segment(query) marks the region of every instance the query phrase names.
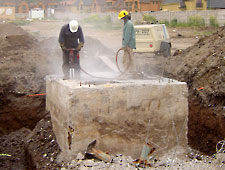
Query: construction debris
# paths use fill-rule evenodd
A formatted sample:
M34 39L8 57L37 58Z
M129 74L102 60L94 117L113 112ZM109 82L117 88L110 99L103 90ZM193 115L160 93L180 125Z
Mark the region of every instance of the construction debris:
M28 36L24 36L24 31L13 25L0 25L1 32L0 47L0 61L1 65L0 72L0 93L1 101L0 105L1 121L0 134L2 135L0 143L0 149L1 153L9 153L12 157L1 157L0 166L6 169L24 169L22 164L26 165L25 158L29 161L29 167L35 166L38 169L86 169L91 165L95 169L137 170L142 169L134 166L133 159L128 156L118 154L113 159L113 163L104 163L104 161L88 160L79 159L78 161L65 162L57 163L56 158L60 152L59 148L51 128L51 118L45 119L38 124L26 142L26 151L28 156L21 155L23 148L23 140L27 135L22 134L18 131L5 135L11 131L24 126L33 128L37 124L30 120L37 116L39 121L42 116L45 106L44 98L32 100L22 100L17 98L18 92L25 94L32 94L44 92L43 78L47 71L43 71L40 67L48 65L40 54L39 49L33 49L33 40ZM214 35L201 39L193 46L175 56L170 57L166 66L166 73L174 78L187 82L189 86L190 96L189 111L190 109L189 132L189 138L191 145L198 149L208 152L215 152L215 148L219 135L223 140L224 130L224 117L221 118L225 108L221 105L224 100L224 42L224 27L222 27ZM158 162L151 164L158 169L186 169L190 170L195 169L201 170L210 169L224 169L225 165L224 160L224 153L219 153L216 159L200 154L192 158L188 157L183 159L180 155L176 156L176 151L171 151L166 155L156 160ZM56 37L47 40L52 44L50 53L55 57L57 53L51 53L56 49L56 45L51 42L58 42ZM96 49L105 49L101 47L96 48L93 44L91 54L95 54ZM214 110L212 114L202 105L206 105ZM204 89L199 94L197 89L204 85ZM51 65L56 65L55 59L50 61ZM13 149L16 146L21 149ZM175 164L172 168L168 166ZM8 36L11 35L21 35L19 36Z
M90 155L90 154L101 160L105 162L112 162L112 156L100 150L95 148L96 144L96 140L95 140L89 144L87 148L86 155Z

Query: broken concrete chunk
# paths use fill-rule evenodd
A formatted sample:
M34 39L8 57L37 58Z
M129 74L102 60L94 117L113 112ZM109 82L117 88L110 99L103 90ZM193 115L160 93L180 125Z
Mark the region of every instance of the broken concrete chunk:
M84 159L84 155L82 153L78 153L76 159L79 160L83 160Z

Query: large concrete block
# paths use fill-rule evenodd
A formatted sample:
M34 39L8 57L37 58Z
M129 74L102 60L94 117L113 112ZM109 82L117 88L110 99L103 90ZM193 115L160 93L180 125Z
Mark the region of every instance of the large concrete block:
M134 158L139 158L143 145L148 135L148 140L156 149L157 153L162 153L178 145L187 146L187 127L188 105L187 97L188 93L186 83L176 81L167 79L161 79L153 78L150 80L118 80L111 82L104 82L96 81L89 82L70 80L64 80L49 76L46 78L47 102L47 108L50 112L53 121L53 130L56 135L57 141L63 153L66 153L69 157L74 156L79 152L84 152L90 142L97 139L97 148L114 154L119 153L130 155ZM149 134L147 134L147 127L149 127ZM148 125L150 120L150 127Z

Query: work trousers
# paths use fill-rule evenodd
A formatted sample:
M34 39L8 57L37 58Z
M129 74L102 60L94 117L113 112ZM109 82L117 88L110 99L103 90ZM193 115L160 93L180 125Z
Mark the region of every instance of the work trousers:
M75 78L80 78L80 67L79 52L77 51L73 51L71 52L67 51L63 51L63 63L62 67L64 75L64 78L69 79L69 74L70 68L74 68L75 72Z
M125 70L128 66L128 68L127 72L131 73L136 72L136 63L135 58L133 54L133 49L129 47L126 47L126 50L124 50L123 62L124 68Z

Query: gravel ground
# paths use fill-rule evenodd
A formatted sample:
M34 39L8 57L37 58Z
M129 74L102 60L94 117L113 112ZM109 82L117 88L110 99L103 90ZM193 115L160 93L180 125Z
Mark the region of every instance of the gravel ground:
M185 152L184 148L183 148L178 147L173 150L172 150L165 155L161 157L157 158L154 158L151 162L152 167L147 166L143 168L143 165L139 165L135 164L133 159L130 156L118 155L114 157L112 163L105 163L102 161L97 161L93 159L86 160L82 160L82 153L78 154L78 155L77 159L67 163L63 164L61 170L98 170L102 169L113 170L165 170L224 170L225 168L225 154L223 153L219 153L215 155L212 157L205 156L197 154L193 154L193 152L188 153L190 154L185 154Z

